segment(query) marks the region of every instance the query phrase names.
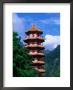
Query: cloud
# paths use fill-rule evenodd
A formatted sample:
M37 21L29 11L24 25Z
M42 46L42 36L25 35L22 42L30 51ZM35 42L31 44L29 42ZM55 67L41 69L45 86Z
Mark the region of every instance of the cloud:
M60 24L60 20L57 18L52 18L48 19L45 19L38 21L44 24L52 24L59 25Z
M24 22L25 22L23 18L20 18L17 14L13 14L13 31L20 32L23 30L24 30Z
M16 14L13 13L13 17L12 20L13 18L12 22L13 26L13 31L17 32L21 38L22 43L24 38L25 25L26 20L25 19L20 17Z
M38 21L42 23L45 24L49 24L49 19L45 19L43 20Z
M47 35L45 35L45 42L42 44L45 46L45 50L50 50L51 51L55 49L59 44L60 46L60 36Z
M58 19L54 19L53 22L54 24L59 25L60 24L60 20Z
M12 19L13 23L12 21L13 25L13 31L15 31L19 33L19 34L25 32L25 30L31 26L35 23L37 23L37 21L34 21L33 18L31 18L19 17L17 13L16 15L14 12L13 17L13 21ZM28 27L27 28L27 26L28 26Z

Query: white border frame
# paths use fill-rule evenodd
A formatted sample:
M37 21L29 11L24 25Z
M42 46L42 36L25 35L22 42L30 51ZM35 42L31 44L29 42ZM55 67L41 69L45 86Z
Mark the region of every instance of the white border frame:
M70 6L69 2L68 4L63 3L65 4L38 4L40 3L36 4L35 3L33 4L19 4L5 3L3 7L4 9L4 62L3 64L4 68L3 72L4 70L4 87L70 87ZM12 47L12 13L17 13L15 12L32 13L30 12L36 13L36 12L40 13L44 12L45 13L60 13L60 28L61 34L60 38L61 48L61 57L60 64L61 72L60 70L61 76L59 77L12 77L12 66L13 66L12 62L13 58Z

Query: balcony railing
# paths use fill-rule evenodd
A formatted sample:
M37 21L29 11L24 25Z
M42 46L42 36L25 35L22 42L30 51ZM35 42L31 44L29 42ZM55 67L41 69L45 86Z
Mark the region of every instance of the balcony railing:
M40 55L44 55L44 53L38 52L40 53L36 52L30 52L27 54L32 55L36 55L36 54Z
M25 36L26 39L31 38L29 39L34 38L43 38L43 36L33 36L35 37L31 36Z

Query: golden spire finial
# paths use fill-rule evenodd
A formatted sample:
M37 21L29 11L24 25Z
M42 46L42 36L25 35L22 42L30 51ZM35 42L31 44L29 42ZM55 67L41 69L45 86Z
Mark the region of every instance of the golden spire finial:
M33 24L32 26L32 30L36 30L37 29L35 25Z

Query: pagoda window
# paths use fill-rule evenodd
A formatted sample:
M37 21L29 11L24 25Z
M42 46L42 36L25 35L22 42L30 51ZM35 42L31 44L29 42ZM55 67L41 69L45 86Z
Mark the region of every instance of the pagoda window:
M34 34L32 34L32 37L34 37Z
M40 37L40 34L37 34L38 37Z

